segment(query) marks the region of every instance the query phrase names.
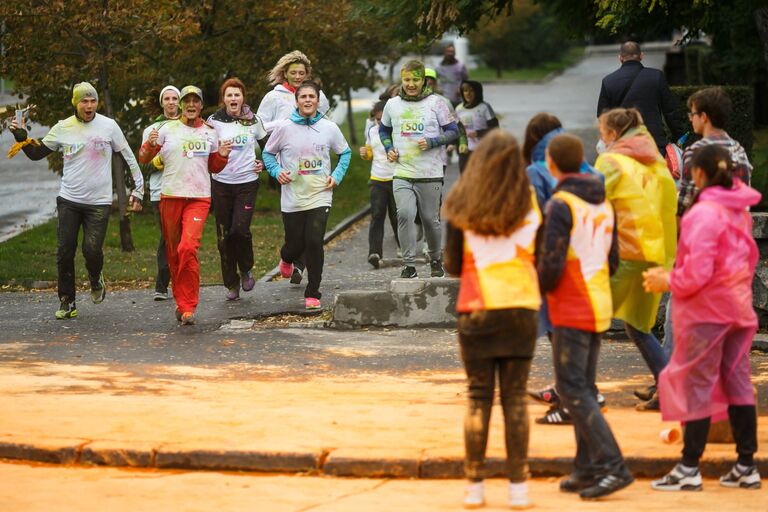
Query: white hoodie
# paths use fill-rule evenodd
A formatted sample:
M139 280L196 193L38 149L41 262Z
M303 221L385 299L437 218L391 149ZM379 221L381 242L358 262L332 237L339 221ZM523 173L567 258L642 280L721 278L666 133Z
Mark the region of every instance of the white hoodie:
M295 94L281 84L277 84L274 89L266 94L258 107L257 114L261 119L267 132L271 133L273 129L280 121L290 118L296 106ZM328 99L321 89L318 111L322 114L326 114L330 108Z

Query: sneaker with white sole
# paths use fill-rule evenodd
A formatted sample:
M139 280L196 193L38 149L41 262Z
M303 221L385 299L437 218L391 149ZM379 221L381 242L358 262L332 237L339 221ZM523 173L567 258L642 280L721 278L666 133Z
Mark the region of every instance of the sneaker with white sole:
M294 267L290 277L290 283L293 284L300 284L302 280L303 274L303 269L300 269L296 267Z
M306 299L305 297L305 309L320 309L321 307L321 303L319 299L311 297L307 297Z
M97 283L91 285L91 299L94 304L98 304L102 303L105 297L106 293L106 286L104 278L102 273L100 273Z
M379 254L375 253L373 253L369 255L367 260L370 265L375 269L379 269L380 267L380 262L381 258Z
M476 509L485 506L484 491L484 484L481 480L480 482L470 482L466 487L463 502L463 507L467 509Z
M634 477L625 469L615 474L608 474L598 479L594 485L579 492L579 497L586 500L597 499L609 495L622 489L628 486L634 482Z
M702 484L702 477L697 467L694 473L690 474L682 468L679 463L666 475L659 479L652 481L651 485L652 489L660 491L701 491L703 487Z
M508 503L510 508L514 510L523 510L532 507L532 504L529 499L527 482L515 483L510 482L508 485Z
M75 301L70 302L66 299L60 301L60 307L55 313L55 319L60 320L75 318L77 317L77 310Z
M165 292L155 291L153 296L153 300L156 301L164 301L169 299L169 295L167 291Z
M759 473L756 466L754 465L748 467L743 471L741 471L738 465L735 465L728 474L725 475L720 478L720 485L724 487L748 489L761 489L761 482Z
M558 402L549 409L543 417L535 419L535 423L545 425L569 425L573 424L573 420L567 408L561 406L559 402Z

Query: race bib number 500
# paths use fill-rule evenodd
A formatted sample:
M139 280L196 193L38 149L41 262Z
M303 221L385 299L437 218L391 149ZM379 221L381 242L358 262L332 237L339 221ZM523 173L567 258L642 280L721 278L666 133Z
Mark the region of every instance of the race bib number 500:
M400 124L400 130L401 136L406 137L420 137L424 135L425 126L423 118L417 119L402 120Z
M323 159L318 156L311 156L307 157L302 157L299 159L298 172L299 175L306 175L321 174L323 171Z

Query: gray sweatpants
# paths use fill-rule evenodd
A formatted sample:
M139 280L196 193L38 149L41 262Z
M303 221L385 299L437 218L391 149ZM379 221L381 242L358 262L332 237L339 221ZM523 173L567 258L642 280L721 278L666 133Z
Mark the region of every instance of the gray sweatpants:
M414 266L417 249L417 227L415 223L416 215L419 214L427 243L431 260L439 260L441 255L441 229L439 212L440 208L443 184L439 182L413 182L395 178L393 182L393 189L397 208L398 228L398 235L403 254L403 258L405 266Z

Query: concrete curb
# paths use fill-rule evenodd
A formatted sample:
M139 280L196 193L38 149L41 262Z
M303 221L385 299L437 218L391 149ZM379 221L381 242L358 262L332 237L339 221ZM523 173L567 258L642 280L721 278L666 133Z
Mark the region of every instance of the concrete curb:
M343 219L329 231L325 233L323 243L327 244L360 220L370 213L371 207L368 205L349 216ZM269 282L280 274L279 266L276 266L258 279L258 282L264 283Z
M463 459L459 457L429 457L424 450L412 457L356 456L348 450L322 449L299 452L278 452L204 449L176 450L170 446L131 448L116 446L114 442L78 440L69 439L38 443L0 441L0 458L57 464L72 465L198 470L224 470L266 473L309 473L340 477L371 478L403 478L436 479L464 478ZM635 477L661 477L678 462L678 458L627 457L626 462ZM572 472L572 459L568 457L533 457L528 460L532 476L563 476ZM706 459L701 460L700 470L704 477L717 477L727 472L733 464L732 458ZM487 477L502 478L505 474L505 461L500 458L488 458L486 462ZM768 458L757 458L756 463L761 474L768 474Z

